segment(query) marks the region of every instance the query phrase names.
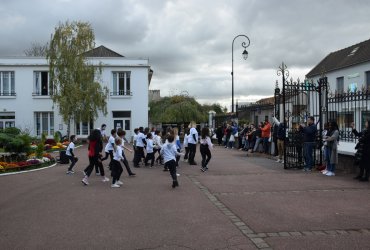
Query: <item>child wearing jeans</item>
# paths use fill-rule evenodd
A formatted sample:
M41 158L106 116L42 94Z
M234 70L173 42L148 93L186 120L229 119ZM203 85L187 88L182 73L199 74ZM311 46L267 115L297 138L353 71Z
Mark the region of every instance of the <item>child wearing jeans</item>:
M123 171L123 169L120 163L121 160L125 160L124 159L122 152L122 146L121 148L122 141L120 137L117 137L115 140L115 145L113 155L113 159L111 165L111 169L112 183L111 187L114 188L119 188L122 184L123 186L123 182L120 181L120 178Z
M165 167L165 168L169 169L173 181L172 185L172 188L179 186L177 179L176 168L176 156L183 155L177 151L176 145L173 143L175 138L173 134L171 134L167 136L167 141L163 146L160 152L164 159Z
M73 168L75 164L78 160L78 159L74 154L73 152L75 147L75 144L74 144L76 136L75 135L71 135L70 138L70 142L66 150L66 155L69 159L71 163L66 173L67 174L74 174Z

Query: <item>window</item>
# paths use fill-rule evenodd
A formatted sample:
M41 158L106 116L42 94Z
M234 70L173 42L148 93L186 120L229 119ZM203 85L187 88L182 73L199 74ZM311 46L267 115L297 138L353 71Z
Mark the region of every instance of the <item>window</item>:
M338 77L336 80L336 89L338 94L342 94L344 91L344 77Z
M48 72L42 71L40 72L34 72L34 86L33 95L36 96L46 96L50 95L50 88L49 81Z
M90 131L94 129L93 122L94 121L89 121L91 122L82 122L76 123L76 134L79 135L89 135Z
M0 130L6 128L11 127L15 127L15 112L0 112Z
M114 72L113 75L113 91L111 92L111 96L127 96L132 95L131 90L130 73L132 72Z
M354 113L352 112L342 112L344 113L339 113L338 118L337 116L338 120L337 122L340 129L349 128L350 128L351 123L354 121Z
M0 96L15 96L15 81L14 72L12 71L0 71Z
M43 134L47 134L45 135L50 136L54 135L54 113L52 112L36 112L34 113L35 117L35 121L36 135L39 136Z
M368 72L365 72L365 82L366 80L365 86L369 91L370 89L370 71L366 71Z

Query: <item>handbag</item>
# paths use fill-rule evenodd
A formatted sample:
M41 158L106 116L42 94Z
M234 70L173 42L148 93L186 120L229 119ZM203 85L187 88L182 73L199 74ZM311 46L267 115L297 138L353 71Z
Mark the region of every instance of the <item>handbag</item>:
M234 137L238 137L239 135L239 133L237 131L234 135Z

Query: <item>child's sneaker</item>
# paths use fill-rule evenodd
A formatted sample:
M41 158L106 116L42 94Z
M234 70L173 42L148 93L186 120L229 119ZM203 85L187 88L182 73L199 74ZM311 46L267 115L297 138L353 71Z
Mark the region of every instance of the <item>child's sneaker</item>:
M86 177L82 179L82 183L85 185L89 185L87 177Z
M104 182L108 182L110 179L104 176L102 180Z
M119 188L121 186L119 185L115 183L116 184L112 184L111 187L112 188Z
M114 182L116 183L114 184L123 185L123 182L122 182L118 180L119 181Z

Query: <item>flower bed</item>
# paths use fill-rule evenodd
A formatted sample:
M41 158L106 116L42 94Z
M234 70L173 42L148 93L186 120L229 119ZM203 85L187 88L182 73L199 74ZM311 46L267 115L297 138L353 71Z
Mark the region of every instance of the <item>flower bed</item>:
M40 159L32 158L25 161L15 162L0 162L0 173L4 173L22 171L44 167L48 166L54 163L55 163L55 159L49 154L44 154L42 159Z

